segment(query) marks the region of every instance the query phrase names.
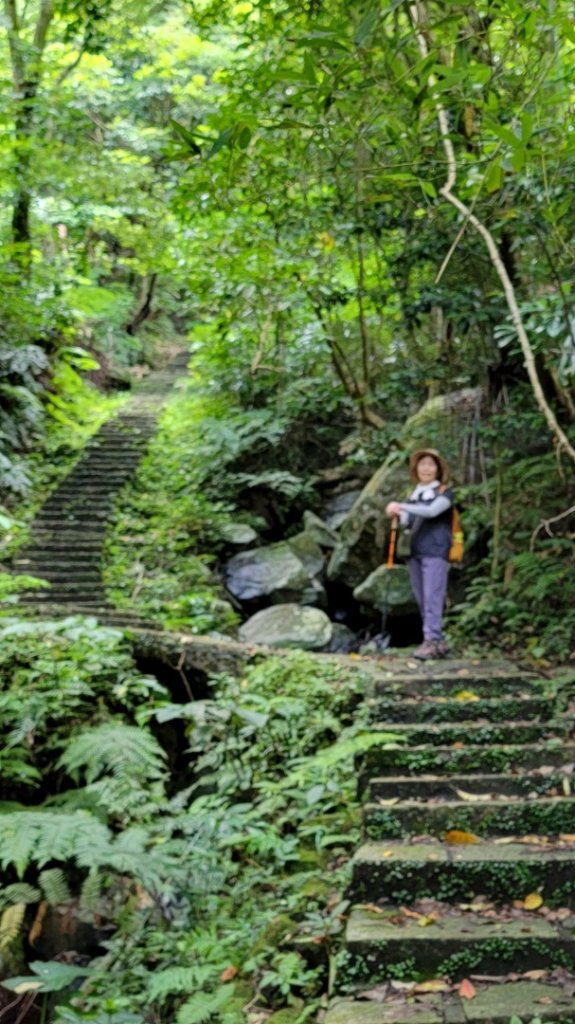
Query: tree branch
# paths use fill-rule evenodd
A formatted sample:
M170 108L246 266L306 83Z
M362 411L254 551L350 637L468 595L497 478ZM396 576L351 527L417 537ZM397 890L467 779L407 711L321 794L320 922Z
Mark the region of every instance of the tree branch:
M496 242L491 232L466 204L453 194L457 176L457 165L454 147L450 137L447 115L438 94L433 97L438 120L440 134L447 162L447 180L438 192L465 217L483 239L487 249L493 266L501 282L513 324L516 330L522 351L527 372L537 404L544 417L560 451L565 451L573 462L575 462L575 450L559 424L553 411L547 402L536 369L534 353L526 332L513 285L501 258ZM426 35L427 21L427 13L422 0L409 4L409 9L415 29L419 49L422 57L427 58L429 51ZM427 80L431 90L435 84L435 77L431 74Z

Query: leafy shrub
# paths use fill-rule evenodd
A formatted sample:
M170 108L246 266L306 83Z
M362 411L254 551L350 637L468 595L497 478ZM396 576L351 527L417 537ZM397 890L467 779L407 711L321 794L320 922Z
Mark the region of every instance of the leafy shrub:
M256 996L261 1006L300 1008L302 1022L316 1009L327 979L329 958L340 933L346 903L334 897L346 880L342 857L359 838L353 759L371 740L362 698L366 680L304 654L266 659L246 671L243 678L217 677L212 700L177 706L144 679L122 677L130 671L120 639L114 631L96 630L89 622L71 621L44 631L32 624L4 635L2 671L17 667L19 687L41 688L39 656L68 667L58 669L65 704L74 717L72 740L68 738L71 721L65 715L37 716L38 741L49 756L58 751L61 766L82 785L32 810L0 807L0 841L6 884L0 895L0 915L17 906L34 908L38 901L74 898L83 917L113 922L115 929L101 956L90 964L88 984L54 1011L58 1024L100 1020L101 1015L140 1022L152 1011L158 1018L200 1022L217 1012L227 1024L241 1024L243 1007ZM195 785L168 798L164 789L163 760L146 724L171 722L184 723L198 773ZM114 786L130 778L145 796L121 809ZM88 665L99 681L99 702L88 719ZM75 689L69 676L73 649L79 669ZM60 982L46 965L46 990ZM314 948L313 962L306 961L305 942ZM21 664L17 656L16 638L25 654ZM139 726L132 724L137 702ZM125 702L119 717L117 700Z

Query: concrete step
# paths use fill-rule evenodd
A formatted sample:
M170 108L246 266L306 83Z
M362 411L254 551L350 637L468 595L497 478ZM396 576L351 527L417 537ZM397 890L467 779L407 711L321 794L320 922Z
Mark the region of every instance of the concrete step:
M421 696L413 698L381 698L368 701L372 721L403 722L413 724L418 722L433 723L451 723L481 719L493 722L501 722L539 718L547 719L553 716L553 702L547 697L538 697L528 693L520 693L496 698L475 698L451 699L447 697Z
M99 551L90 557L85 555L80 556L68 551L67 553L60 552L59 554L47 553L38 554L31 558L23 558L15 559L13 563L14 569L21 572L44 571L52 569L68 570L72 571L87 568L99 568L101 564L101 556Z
M575 743L550 743L496 744L489 746L472 745L459 747L426 745L407 747L392 744L382 747L373 747L358 759L360 782L365 786L371 778L385 775L434 774L508 773L520 769L533 769L545 766L558 766L575 763Z
M41 529L47 526L60 523L65 525L72 521L87 521L93 518L99 521L105 521L109 513L107 510L88 510L79 509L76 511L67 513L63 512L49 512L41 511L35 521L34 525Z
M388 994L382 993L381 1000L339 999L333 1000L324 1020L324 1024L509 1024L516 1021L527 1023L535 1020L545 1024L573 1023L575 1019L575 998L570 994L573 988L572 979L546 981L522 980L491 984L473 980L477 992L472 1000L458 995L456 984L445 993L417 994L416 982L413 983L411 997L409 986L399 991L387 986L390 990Z
M62 554L72 551L79 554L84 553L91 553L95 551L101 552L105 536L104 530L98 533L88 532L83 526L55 532L51 531L45 531L41 534L32 534L33 541L26 549L21 552L23 556L33 559L38 555L46 555L53 552Z
M558 721L543 723L536 721L521 721L497 723L489 722L463 721L453 724L447 723L431 724L411 724L403 722L381 722L374 725L374 731L388 732L400 737L411 746L431 745L444 746L465 741L465 745L480 745L518 743L531 743L548 740L554 736L567 737L573 730L573 720L571 716L564 716Z
M91 587L95 584L101 585L102 577L100 569L97 567L92 569L80 568L73 570L63 570L55 568L51 569L35 570L31 574L43 579L51 584L53 588L58 588L60 584Z
M546 681L530 673L507 670L470 670L461 676L456 669L449 671L443 664L441 669L422 668L420 672L400 675L373 673L373 689L376 696L387 697L399 695L403 697L454 697L462 693L492 699L505 695L513 695L519 693L531 693L539 697L545 690Z
M80 605L105 604L106 596L104 590L96 588L79 590L59 585L46 591L31 591L22 595L20 599L23 604L45 604L46 606L59 605L70 603Z
M339 982L345 990L346 975L353 984L376 985L386 979L401 977L401 966L409 962L415 975L460 980L471 973L498 975L508 970L516 973L558 967L574 968L575 962L575 912L562 922L552 923L533 912L509 911L495 915L495 910L484 913L466 911L447 907L440 914L436 909L431 915L407 916L400 907L386 907L379 913L368 909L354 908L348 921L346 932L347 955L344 970L339 972Z
M561 794L565 775L559 767L555 772L543 775L527 771L522 774L423 775L415 776L386 776L371 779L369 787L369 798L374 801L380 799L387 800L397 798L401 800L420 799L426 800L441 799L457 800L457 789L470 794L482 796L487 800L497 794L527 798L548 793L553 790L557 791L554 795Z
M472 802L457 799L431 802L412 800L402 801L391 806L376 802L365 804L363 810L364 832L369 839L402 838L412 835L428 835L440 836L452 829L470 831L480 836L494 836L536 834L541 835L556 835L570 832L575 826L575 797L540 797L531 801L516 797L494 797L483 800L479 799Z
M43 505L39 515L44 514L65 513L71 510L86 510L97 509L101 511L109 511L115 499L115 495L110 491L86 494L82 491L77 491L73 494L62 494L58 492Z
M369 842L360 847L353 858L351 896L355 901L375 902L383 898L401 906L430 895L443 902L467 902L470 898L480 895L501 902L511 902L538 891L549 906L575 906L575 841L562 844L545 843L544 837L537 843L482 841L475 844L453 845L435 839L424 842Z

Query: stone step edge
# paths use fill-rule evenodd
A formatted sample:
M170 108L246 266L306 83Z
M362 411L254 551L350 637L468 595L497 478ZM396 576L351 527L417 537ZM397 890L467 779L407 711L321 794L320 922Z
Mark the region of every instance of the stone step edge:
M532 786L534 790L544 782L560 781L564 776L559 766L552 774L543 775L535 770L528 770L514 774L497 773L449 775L423 774L415 776L409 775L374 777L370 779L368 799L375 800L379 789L386 791L380 794L382 799L392 799L397 797L397 792L392 792L393 788L423 791L427 787L449 788L455 798L455 789L467 791L476 795L482 792L489 793L500 790L507 786L521 797ZM485 787L482 791L479 786Z
M416 870L418 866L432 864L439 865L452 865L456 863L527 863L540 862L546 857L548 863L555 862L575 862L575 840L559 849L544 842L538 843L502 842L498 843L488 839L483 839L476 843L450 844L437 839L416 843L394 840L369 841L362 844L356 851L352 859L352 864L390 865L397 862L411 863Z
M575 999L567 994L558 982L515 981L489 985L475 982L476 996L471 1000L464 999L455 992L430 996L415 1017L412 1006L404 1000L400 1003L391 999L385 999L380 1003L347 998L333 999L329 1005L324 1024L415 1024L418 1020L423 1024L508 1024L513 1016L519 1017L525 1024L536 1015L543 1022L573 1022L575 1018Z

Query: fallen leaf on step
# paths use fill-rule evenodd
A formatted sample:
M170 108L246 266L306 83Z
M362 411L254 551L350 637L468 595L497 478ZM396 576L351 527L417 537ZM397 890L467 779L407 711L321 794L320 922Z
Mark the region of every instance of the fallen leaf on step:
M434 979L425 982L419 983L416 985L413 991L417 994L447 992L451 991L451 985L443 979Z
M383 852L383 857L388 858L393 856L393 851L391 850L387 850Z
M370 1000L370 1001L383 1003L384 1002L389 991L389 986L386 982L371 989L362 991L358 993L360 998Z
M418 919L422 916L420 912L413 911L408 908L404 907L400 907L401 913L406 917L414 919Z
M535 910L542 906L544 902L542 896L538 893L535 892L528 894L522 902L523 909L528 910Z
M378 805L383 807L388 806L392 806L398 803L400 799L398 796L393 798L387 799L378 798Z
M238 973L238 968L234 966L230 966L220 973L220 980L223 982L227 982L233 979Z
M462 800L470 802L484 801L489 799L489 794L478 794L470 793L460 789L456 789L455 791L458 797Z
M360 904L359 908L367 912L378 914L384 914L384 909L373 903L366 903L364 904Z
M426 915L420 915L417 922L418 926L422 927L426 927L433 924L437 923L439 915L435 913L433 913Z
M562 841L571 842L575 842L575 834L560 834L558 838Z
M461 830L453 829L446 832L443 837L445 842L456 845L475 844L482 842L478 837L471 833Z
M503 837L495 838L492 842L496 845L507 845L513 843L517 841L515 837L511 836L512 837Z
M494 905L494 902L479 901L475 901L470 904L457 904L458 908L465 911L480 912L484 912L493 909Z
M565 796L571 796L571 783L569 777L564 776L562 780L562 789Z
M528 971L523 974L523 977L532 980L540 980L548 976L548 971L540 969L538 970L534 970Z
M465 745L462 741L456 741L451 745L453 750L454 749L462 749L466 746Z
M476 990L472 983L467 979L463 979L459 986L458 991L459 995L463 998L468 999L472 999L477 995Z
M470 690L461 690L454 694L454 699L458 701L466 702L471 701L478 701L481 699L477 694Z
M535 1003L540 1004L549 1005L553 1003L553 999L551 997L547 996L543 996L534 1000Z

